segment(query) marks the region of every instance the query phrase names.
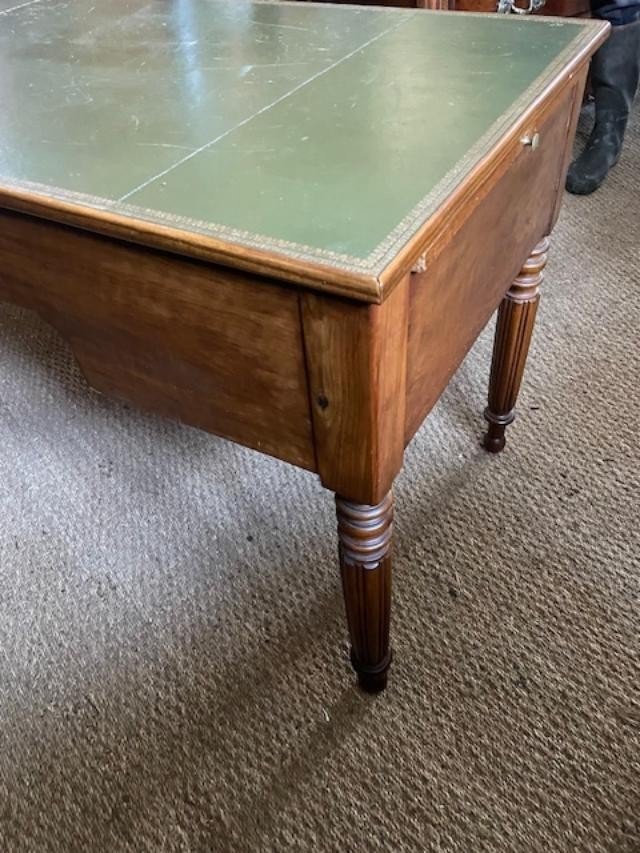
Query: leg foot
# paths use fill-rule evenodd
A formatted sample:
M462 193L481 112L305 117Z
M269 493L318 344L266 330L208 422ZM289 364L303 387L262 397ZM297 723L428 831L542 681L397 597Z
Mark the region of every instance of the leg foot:
M505 431L508 424L512 422L514 418L512 417L507 421L493 421L492 419L494 416L488 408L484 412L485 419L490 423L484 438L483 445L486 450L491 453L499 453L504 449L506 442Z
M359 687L364 691L372 694L381 692L386 689L388 680L388 670L393 656L390 650L386 658L381 664L376 667L368 667L359 663L352 653L351 658L352 664L357 674Z
M539 298L539 286L543 278L543 271L546 264L549 242L546 237L536 246L505 296L499 308L495 335L488 404L484 414L489 426L483 442L485 449L493 453L501 452L504 448L506 427L515 419L515 406L520 388L534 325Z
M355 504L336 496L340 561L346 611L352 648L351 659L361 687L368 692L379 692L386 687L388 670L391 660L389 633L391 594L391 543L393 523L393 499L390 492L377 506Z

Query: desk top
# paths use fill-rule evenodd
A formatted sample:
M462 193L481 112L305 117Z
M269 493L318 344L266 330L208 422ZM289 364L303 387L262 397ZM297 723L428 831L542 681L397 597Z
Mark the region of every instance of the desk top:
M557 77L602 39L602 24L591 22L300 3L259 3L231 0L0 0L0 207L14 208L108 232L111 227L142 243L163 234L188 255L193 246L228 264L252 268L262 259L275 274L296 280L352 282L344 291L363 298L447 196L464 179L505 132Z

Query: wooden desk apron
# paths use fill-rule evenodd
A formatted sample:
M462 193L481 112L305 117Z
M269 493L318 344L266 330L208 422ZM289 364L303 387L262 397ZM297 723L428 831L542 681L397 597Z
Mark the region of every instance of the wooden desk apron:
M606 25L310 4L242 4L200 1L150 6L139 0L95 6L88 1L36 2L0 11L0 62L5 90L0 135L0 297L36 310L68 340L87 379L95 388L317 472L337 498L341 566L354 663L363 687L384 688L388 668L392 514L391 488L409 442L493 311L501 305L489 396L487 449L501 450L524 368L550 232L558 213L589 57L606 36Z

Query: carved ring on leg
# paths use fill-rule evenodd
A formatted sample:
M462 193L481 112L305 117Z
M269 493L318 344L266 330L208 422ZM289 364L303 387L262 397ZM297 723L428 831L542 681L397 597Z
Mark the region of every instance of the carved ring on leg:
M393 499L390 491L379 504L374 506L356 504L336 496L340 561L346 611L352 647L351 659L361 687L368 692L379 692L386 687L388 670L391 660L389 633L391 594L391 545L393 526Z
M549 245L549 238L544 238L536 246L500 304L495 333L488 402L484 415L489 424L483 445L489 452L498 453L505 447L505 428L515 420L515 406L520 388L535 321L539 299L539 287L543 279Z

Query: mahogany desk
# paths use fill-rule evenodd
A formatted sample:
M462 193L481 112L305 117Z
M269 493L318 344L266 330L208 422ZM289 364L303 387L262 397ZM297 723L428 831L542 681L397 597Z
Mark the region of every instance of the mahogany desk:
M607 35L604 23L305 4L258 4L228 0L64 0L0 1L0 298L35 309L67 339L89 383L97 389L317 472L326 488L336 493L341 568L354 665L364 689L383 689L390 660L392 486L406 447L491 314L500 306L489 394L487 449L501 450L521 381L551 229L557 216L589 58Z

